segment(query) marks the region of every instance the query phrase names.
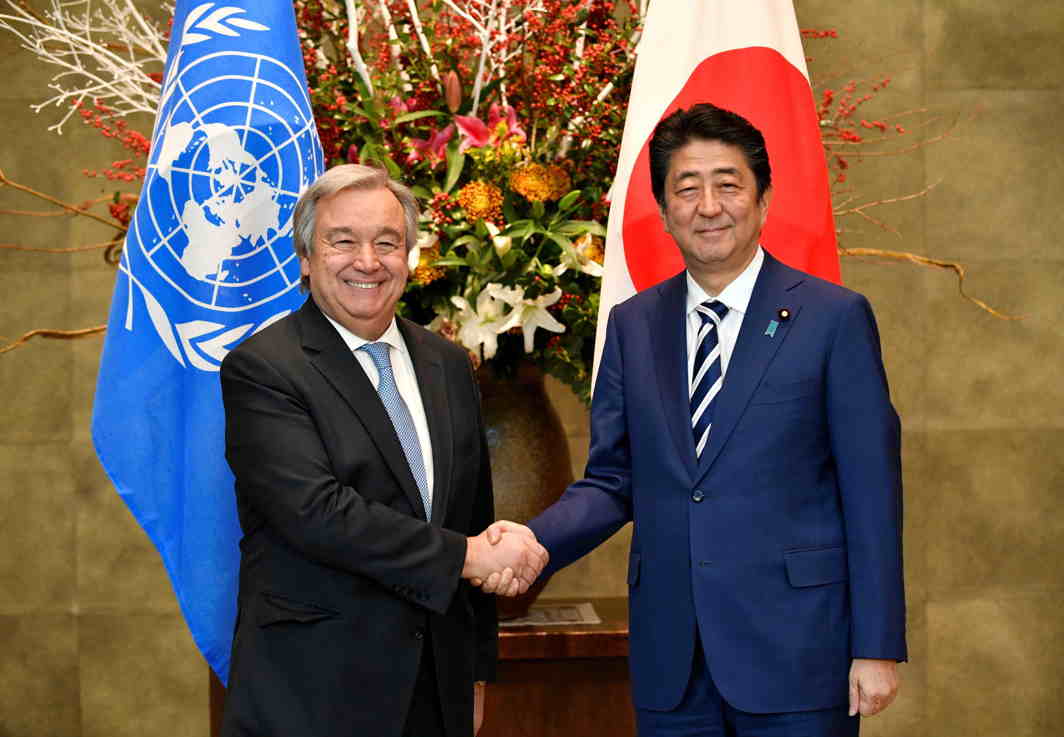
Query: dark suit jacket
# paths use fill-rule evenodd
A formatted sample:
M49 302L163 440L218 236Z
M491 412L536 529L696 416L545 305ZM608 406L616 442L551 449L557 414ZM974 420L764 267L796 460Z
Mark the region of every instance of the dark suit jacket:
M399 326L412 358L428 422L434 461L433 519L426 521L418 490L386 410L356 358L310 298L300 310L250 338L227 356L220 370L226 414L226 456L236 478L237 505L243 531L239 602L223 734L289 737L399 737L404 724L424 642L432 642L448 735L467 737L472 733L472 683L494 677L497 637L494 601L460 580L468 536L481 532L493 519L491 479L475 380L465 351L400 317Z
M630 520L635 520L628 575L630 595L630 656L636 707L666 711L678 705L689 677L696 625L716 684L730 705L756 713L813 710L846 704L848 668L853 657L905 660L899 421L889 399L874 319L867 301L858 294L787 267L766 254L715 408L714 424L700 462L696 458L690 420L685 333L686 276L682 273L617 305L610 317L592 405L590 454L585 478L573 484L558 502L529 524L551 554L550 570L570 563ZM786 307L793 316L780 322L778 309ZM779 322L773 336L766 333L771 320Z

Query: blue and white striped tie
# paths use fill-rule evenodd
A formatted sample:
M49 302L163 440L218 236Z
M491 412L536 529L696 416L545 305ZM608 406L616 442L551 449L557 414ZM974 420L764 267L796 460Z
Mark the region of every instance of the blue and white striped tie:
M709 300L699 305L696 309L702 322L696 340L696 350L690 387L690 403L693 433L697 457L700 457L707 442L713 418L714 401L723 383L720 346L718 337L720 322L728 311L728 306L715 300Z
M358 350L364 350L370 355L379 374L377 391L392 422L419 490L426 514L426 519L431 519L431 505L423 456L416 429L409 410L397 388L390 361L388 344L380 342L363 344Z

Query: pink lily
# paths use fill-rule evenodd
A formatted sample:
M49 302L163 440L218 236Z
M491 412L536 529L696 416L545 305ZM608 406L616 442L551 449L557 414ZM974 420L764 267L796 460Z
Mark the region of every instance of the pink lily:
M428 139L410 138L409 143L411 147L406 160L408 164L413 164L421 160L427 160L433 168L439 163L445 159L447 145L454 133L454 126L449 125L440 131L433 131Z
M526 134L518 124L515 109L511 106L501 106L494 103L490 106L487 125L478 118L470 116L455 116L455 123L463 137L460 148L463 152L469 148L496 145L511 138L518 142L526 141Z
M389 103L388 103L396 117L410 112L408 104L397 96L393 96Z

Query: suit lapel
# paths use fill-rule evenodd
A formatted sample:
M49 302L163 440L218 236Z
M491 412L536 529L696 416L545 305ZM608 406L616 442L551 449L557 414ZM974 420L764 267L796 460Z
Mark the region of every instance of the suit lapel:
M681 273L657 286L659 299L648 315L650 332L652 339L660 396L667 424L678 454L692 479L696 475L695 450L690 418L689 384L687 366L687 349L685 315L686 309L686 271Z
M698 463L697 482L704 477L728 441L766 370L799 317L801 307L797 293L790 291L804 280L804 275L781 264L766 251L764 261L756 282L729 364L723 385L715 401L714 416L708 442ZM778 310L784 307L790 309L791 317L785 321L779 321ZM773 335L766 332L772 320L778 322Z
M298 314L300 323L304 349L310 354L309 361L334 388L349 406L362 424L410 501L413 508L424 515L421 497L391 420L377 392L347 345L312 300L308 299Z
M441 526L446 516L450 494L451 465L453 454L452 421L443 372L442 358L437 350L425 339L425 335L406 320L397 317L400 330L410 352L425 413L432 447L433 467L432 522Z

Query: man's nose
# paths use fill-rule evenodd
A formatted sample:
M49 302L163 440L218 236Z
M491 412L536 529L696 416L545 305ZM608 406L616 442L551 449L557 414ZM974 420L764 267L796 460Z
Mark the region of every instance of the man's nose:
M380 265L380 260L373 243L359 243L352 251L352 265L361 271L366 272L371 272L376 270Z
M718 197L717 198L711 187L705 187L702 191L698 204L698 213L706 217L713 217L717 215L721 212L721 203Z

